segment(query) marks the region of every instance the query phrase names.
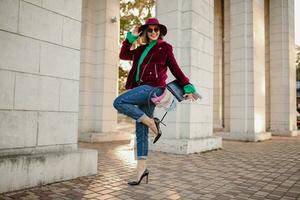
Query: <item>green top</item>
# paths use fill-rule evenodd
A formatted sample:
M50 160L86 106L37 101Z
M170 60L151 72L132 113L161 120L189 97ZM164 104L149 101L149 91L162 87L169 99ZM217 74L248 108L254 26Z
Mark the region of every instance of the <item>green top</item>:
M146 47L141 56L138 63L136 76L135 79L137 81L139 81L140 67L145 58L148 54L149 52L157 42L157 40L152 40L154 41L151 41L147 47Z
M137 71L135 79L137 81L139 80L140 66L142 63L144 59L152 48L157 42L157 40L153 40L155 41L151 41L147 47L146 47L141 56L138 63ZM192 93L196 92L196 90L193 84L187 84L189 85L185 85L184 88L185 93ZM127 32L126 38L131 44L137 40L138 36L134 36L131 32Z
M136 82L139 81L140 69L141 65L145 58L148 54L149 52L157 42L157 40L152 40L154 41L151 41L147 47L146 47L141 56L138 63L136 76L135 78ZM131 45L138 37L139 36L134 36L131 32L127 32L127 36L126 37Z

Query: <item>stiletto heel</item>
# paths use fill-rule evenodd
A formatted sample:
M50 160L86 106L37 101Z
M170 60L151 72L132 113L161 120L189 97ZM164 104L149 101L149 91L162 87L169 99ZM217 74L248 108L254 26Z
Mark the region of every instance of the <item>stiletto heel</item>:
M135 185L139 185L141 181L142 181L145 176L146 178L146 183L148 183L148 180L149 172L146 168L145 170L138 181L132 181L127 183L132 186Z
M158 131L158 133L153 142L153 144L156 143L161 136L162 134L162 132L159 125L160 125L160 123L164 125L165 126L166 126L162 121L155 117L156 118L153 118L157 129Z

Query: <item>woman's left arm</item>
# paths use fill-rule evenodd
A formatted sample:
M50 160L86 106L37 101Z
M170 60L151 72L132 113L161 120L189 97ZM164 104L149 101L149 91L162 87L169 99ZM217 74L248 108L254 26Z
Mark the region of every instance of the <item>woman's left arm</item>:
M174 76L179 82L181 86L183 86L185 93L184 97L187 99L190 99L195 100L193 97L192 93L196 92L196 90L193 84L190 83L189 80L182 71L177 63L177 62L173 53L173 49L171 45L168 45L167 52L167 61L166 63L169 68L171 72Z
M166 63L169 68L171 72L174 76L179 82L181 86L184 86L190 84L189 80L184 74L177 63L177 62L173 53L173 49L171 45L168 45L167 48L167 58Z

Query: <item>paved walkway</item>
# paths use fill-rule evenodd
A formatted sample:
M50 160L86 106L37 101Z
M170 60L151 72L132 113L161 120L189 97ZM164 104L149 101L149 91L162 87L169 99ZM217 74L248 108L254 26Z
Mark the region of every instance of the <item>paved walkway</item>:
M126 184L128 180L134 177L135 173L134 169L136 164L133 153L132 145L127 143L101 143L95 144L81 143L80 146L99 150L98 174L94 176L84 177L40 187L17 192L0 195L0 199L97 199L177 199L191 199L210 200L243 199L272 200L276 199L293 200L300 200L300 137L289 138L273 137L273 140L256 143L251 143L227 141L223 141L223 149L209 152L187 155L177 155L154 152L150 152L148 167L150 172L149 179L149 183L133 187Z

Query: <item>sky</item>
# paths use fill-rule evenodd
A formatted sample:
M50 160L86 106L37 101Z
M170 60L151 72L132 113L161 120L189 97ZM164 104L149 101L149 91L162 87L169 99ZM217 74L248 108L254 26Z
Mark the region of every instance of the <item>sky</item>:
M295 8L294 6L295 12L294 11L295 18L295 43L300 46L300 0L295 0Z

